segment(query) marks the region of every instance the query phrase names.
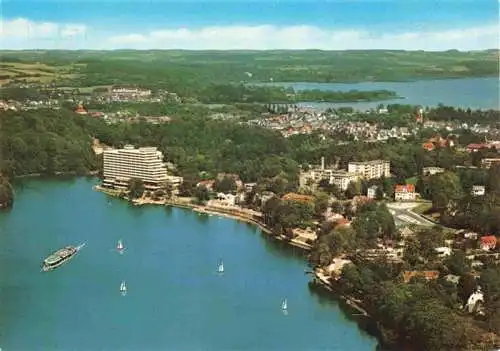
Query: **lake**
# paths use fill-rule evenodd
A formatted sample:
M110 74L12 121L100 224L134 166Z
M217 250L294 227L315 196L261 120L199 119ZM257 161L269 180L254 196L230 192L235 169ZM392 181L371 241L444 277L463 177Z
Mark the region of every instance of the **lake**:
M304 102L300 104L321 108L349 106L359 110L367 110L376 107L380 104L407 104L433 107L441 103L448 106L476 109L500 109L500 96L499 79L495 77L481 78L448 79L436 80L424 80L408 82L373 82L351 83L269 83L269 85L291 87L297 90L308 90L317 89L327 91L341 91L358 90L362 91L379 90L392 90L405 99L396 99L373 102L327 103Z
M72 180L29 180L16 187L16 203L11 211L0 214L0 347L4 350L240 350L375 350L377 340L358 329L356 323L344 316L335 300L317 295L308 288L309 276L305 275L306 261L301 253L269 239L253 226L229 219L199 215L192 211L158 206L135 207L122 200L110 198L91 189L96 180L79 178ZM67 245L76 245L86 241L86 247L67 263L56 270L41 273L40 268L41 261L53 251ZM127 281L128 295L120 296L119 287L122 280ZM215 272L220 259L224 260L225 272L222 276ZM114 247L121 238L126 251L121 256ZM281 300L286 297L288 301L288 315L281 312Z

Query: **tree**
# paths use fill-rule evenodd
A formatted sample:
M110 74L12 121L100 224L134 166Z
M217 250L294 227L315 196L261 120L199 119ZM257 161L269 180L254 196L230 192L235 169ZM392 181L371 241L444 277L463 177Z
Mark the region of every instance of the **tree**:
M451 274L461 276L469 271L469 265L466 258L465 252L461 250L457 250L452 253L452 255L447 258L444 263L449 270Z
M451 172L445 172L438 174L432 175L430 178L430 190L434 209L442 213L449 208L450 203L454 202L458 202L462 195L462 188L459 177L455 173Z
M237 187L236 183L233 177L229 176L224 176L222 179L218 179L215 181L214 188L216 191L224 193L231 193L235 191Z
M361 194L361 183L360 181L356 181L354 182L350 182L346 190L346 197L348 198L352 198Z
M197 200L199 203L203 203L209 200L210 199L210 195L209 191L206 186L202 185L197 187L196 188L194 191L194 196Z
M130 199L134 199L142 197L144 193L145 189L144 184L142 180L137 178L133 178L129 180L128 187L128 195Z
M329 202L329 197L326 193L322 193L320 192L314 195L314 207L315 215L318 217L322 217L325 211L327 210Z
M273 226L277 223L277 219L276 216L281 204L281 200L277 197L273 196L264 203L262 207L262 211L265 223L271 226Z
M471 274L468 273L461 276L460 277L457 287L457 294L463 305L464 304L465 304L472 293L476 290L477 284L475 277Z
M488 193L493 194L499 197L500 199L500 164L498 163L493 163L488 171L488 178L487 189Z
M14 202L14 191L12 186L9 182L7 178L3 177L0 174L0 210L5 209L12 207L12 206Z

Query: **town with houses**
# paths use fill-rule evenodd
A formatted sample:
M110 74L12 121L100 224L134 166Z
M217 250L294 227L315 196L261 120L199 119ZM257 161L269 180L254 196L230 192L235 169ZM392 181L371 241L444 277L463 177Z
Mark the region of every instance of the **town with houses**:
M394 263L404 263L405 249L423 228L434 228L441 223L431 215L419 210L422 206L429 205L430 201L419 194L415 182L399 181L391 187L391 194L385 193L380 184L383 179L393 178L390 159L361 160L356 158L341 165L339 158L322 156L318 164L301 165L298 176L298 190L282 194L260 188L258 183L243 182L239 174L220 173L199 181L194 187L199 194L205 194L203 200L199 195L183 193L184 178L177 172L177 166L165 158L158 145L111 147L94 138L92 151L102 159L101 182L95 186L95 190L125 199L138 206L149 204L189 208L201 215L229 217L256 225L267 235L301 250L313 252L317 247L324 224L332 224L332 230L343 228L355 228L356 210L369 203L384 203L393 219L398 233L397 240L378 239L370 248L356 248L355 254L370 262L382 259ZM233 112L214 112L206 117L212 119L236 121L240 124L272 130L285 138L313 134L321 140L343 146L352 142L375 143L390 143L393 139L412 142L424 129L430 137L420 145L422 153L430 153L444 149L452 149L472 155L487 152L488 156L473 164L454 165L452 168L489 169L500 162L500 129L497 124L461 123L455 120L443 121L425 120L422 108L416 113L415 122L404 126L390 126L357 118L362 114L381 117L389 112L383 107L364 112L357 112L331 108L319 109L303 106L290 105L285 108L269 108L268 112L258 113L250 119ZM0 111L25 111L41 109L59 109L69 106L74 113L84 118L99 119L112 126L123 123L169 124L175 121L176 115L145 115L127 108L132 104L184 104L183 100L175 93L160 90L155 92L135 86L106 86L87 91L70 88L45 88L46 98L37 100L27 98L21 101L0 100ZM444 262L457 251L464 251L471 268L471 274L479 281L485 258L500 265L500 238L488 232L442 227L447 234L444 246L433 248L438 259ZM314 206L317 194L321 192L325 185L337 189L337 194L328 193L326 210L307 224L276 232L266 220L265 205L273 199L288 203L299 203ZM352 256L341 253L330 259L329 264L314 267L313 282L334 292L334 284L341 279L344 266L353 263ZM461 277L452 273L444 274L437 270L414 270L403 271L403 284L408 284L414 277L429 280L444 279L451 284L459 286ZM477 286L460 310L470 315L481 316L485 314L485 296L481 287ZM427 178L447 172L444 167L426 166L413 178ZM465 131L484 136L484 142L460 144L459 135ZM470 197L483 197L487 195L487 183L477 183L471 186ZM348 297L346 303L362 314L366 314L361 301ZM349 188L362 182L369 185L357 195L349 196ZM220 190L218 185L229 179L234 186L231 191ZM113 113L108 107L113 105Z
M202 180L196 185L213 194L204 205L193 205L192 199L179 196L179 189L183 182L182 177L175 175L175 165L165 162L163 154L154 146L136 148L130 144L118 150L94 140L94 152L103 157L103 180L97 189L113 194L125 195L132 179L137 179L144 183L144 193L132 202L139 205L147 203L186 206L200 212L216 215L229 215L258 225L265 231L271 232L264 223L263 213L244 205L248 194L255 191L256 183L243 183L238 174L219 174L213 179ZM316 133L326 139L331 134L343 133L353 141L375 142L386 142L392 138L404 140L418 132L419 128L435 130L436 134L421 146L423 150L432 151L438 148L450 147L473 153L483 149L500 150L500 141L490 141L478 144L459 145L454 137L453 131L460 129L500 138L500 130L479 124L471 125L452 122L421 121L415 128L403 127L393 127L387 130L377 123L358 122L343 118L334 110L319 110L296 106L281 114L263 114L261 118L240 122L278 131L285 137L301 134ZM0 110L29 110L46 107L57 109L62 100L74 105L74 113L91 118L103 119L108 123L135 123L139 121L156 124L171 122L176 116L143 116L131 113L126 110L110 113L94 109L87 109L86 105L98 106L112 103L119 104L125 102L162 102L183 103L177 94L163 91L154 94L149 90L132 87L108 87L86 96L79 95L76 100L74 91L62 89L51 90L47 100L0 101ZM349 162L346 169L340 169L337 162L329 162L322 156L320 164L301 168L299 179L300 192L284 194L281 200L311 202L314 196L303 194L315 191L320 182L325 181L345 192L350 184L362 180L368 181L391 176L391 160L378 160ZM432 219L412 210L420 205L420 196L416 191L415 184L396 184L392 199L382 194L402 236L400 242L389 244L380 241L378 248L366 250L362 253L370 258L383 257L394 260L401 260L406 239L420 226L431 226L435 224ZM495 260L500 261L498 238L489 234L460 230L455 232L454 240L447 240L447 246L436 249L441 257L450 256L454 248L463 248L465 242L476 242L475 249L468 249L467 256L472 262L472 268L483 264L477 258L490 254ZM315 227L294 228L290 244L309 251L315 242L320 225L318 220ZM366 194L342 201L349 201L354 208L365 202L378 200L380 191L375 184L367 189ZM320 280L336 275L349 260L341 257L336 259L322 272L317 272ZM350 226L353 220L328 208L324 215L324 221L334 221L337 226ZM217 181L227 177L233 178L237 191L227 193L218 191L214 186ZM436 279L440 273L434 271L410 271L405 273L405 282L417 274L429 279ZM255 194L262 206L277 194L267 191ZM481 167L486 169L500 162L500 156L481 159ZM424 167L421 175L429 176L445 172L442 167ZM485 184L476 184L471 191L472 196L483 196L486 191ZM483 297L479 289L470 298L468 309ZM447 137L441 137L437 132L444 129L450 133ZM387 114L386 108L370 113ZM450 281L458 283L458 276L449 276ZM333 195L328 201L338 201ZM231 114L229 118L239 118ZM472 168L476 166L461 166ZM286 240L283 236L277 238Z

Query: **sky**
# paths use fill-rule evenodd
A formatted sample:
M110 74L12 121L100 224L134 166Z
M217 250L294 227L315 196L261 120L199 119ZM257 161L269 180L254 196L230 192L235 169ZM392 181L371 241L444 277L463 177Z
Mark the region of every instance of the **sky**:
M499 49L499 0L252 0L11 0L1 0L0 33L0 49L162 49L217 50L240 49L256 50L277 49L311 49L334 50L363 49L423 50L436 51L453 49L464 50Z

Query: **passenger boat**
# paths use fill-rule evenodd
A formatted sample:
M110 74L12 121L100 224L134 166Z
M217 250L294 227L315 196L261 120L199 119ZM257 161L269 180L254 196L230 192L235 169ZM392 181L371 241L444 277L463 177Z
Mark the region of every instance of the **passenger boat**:
M59 267L68 261L80 250L86 245L82 244L75 247L69 246L62 248L54 252L45 259L42 264L42 271L47 271L52 270Z

